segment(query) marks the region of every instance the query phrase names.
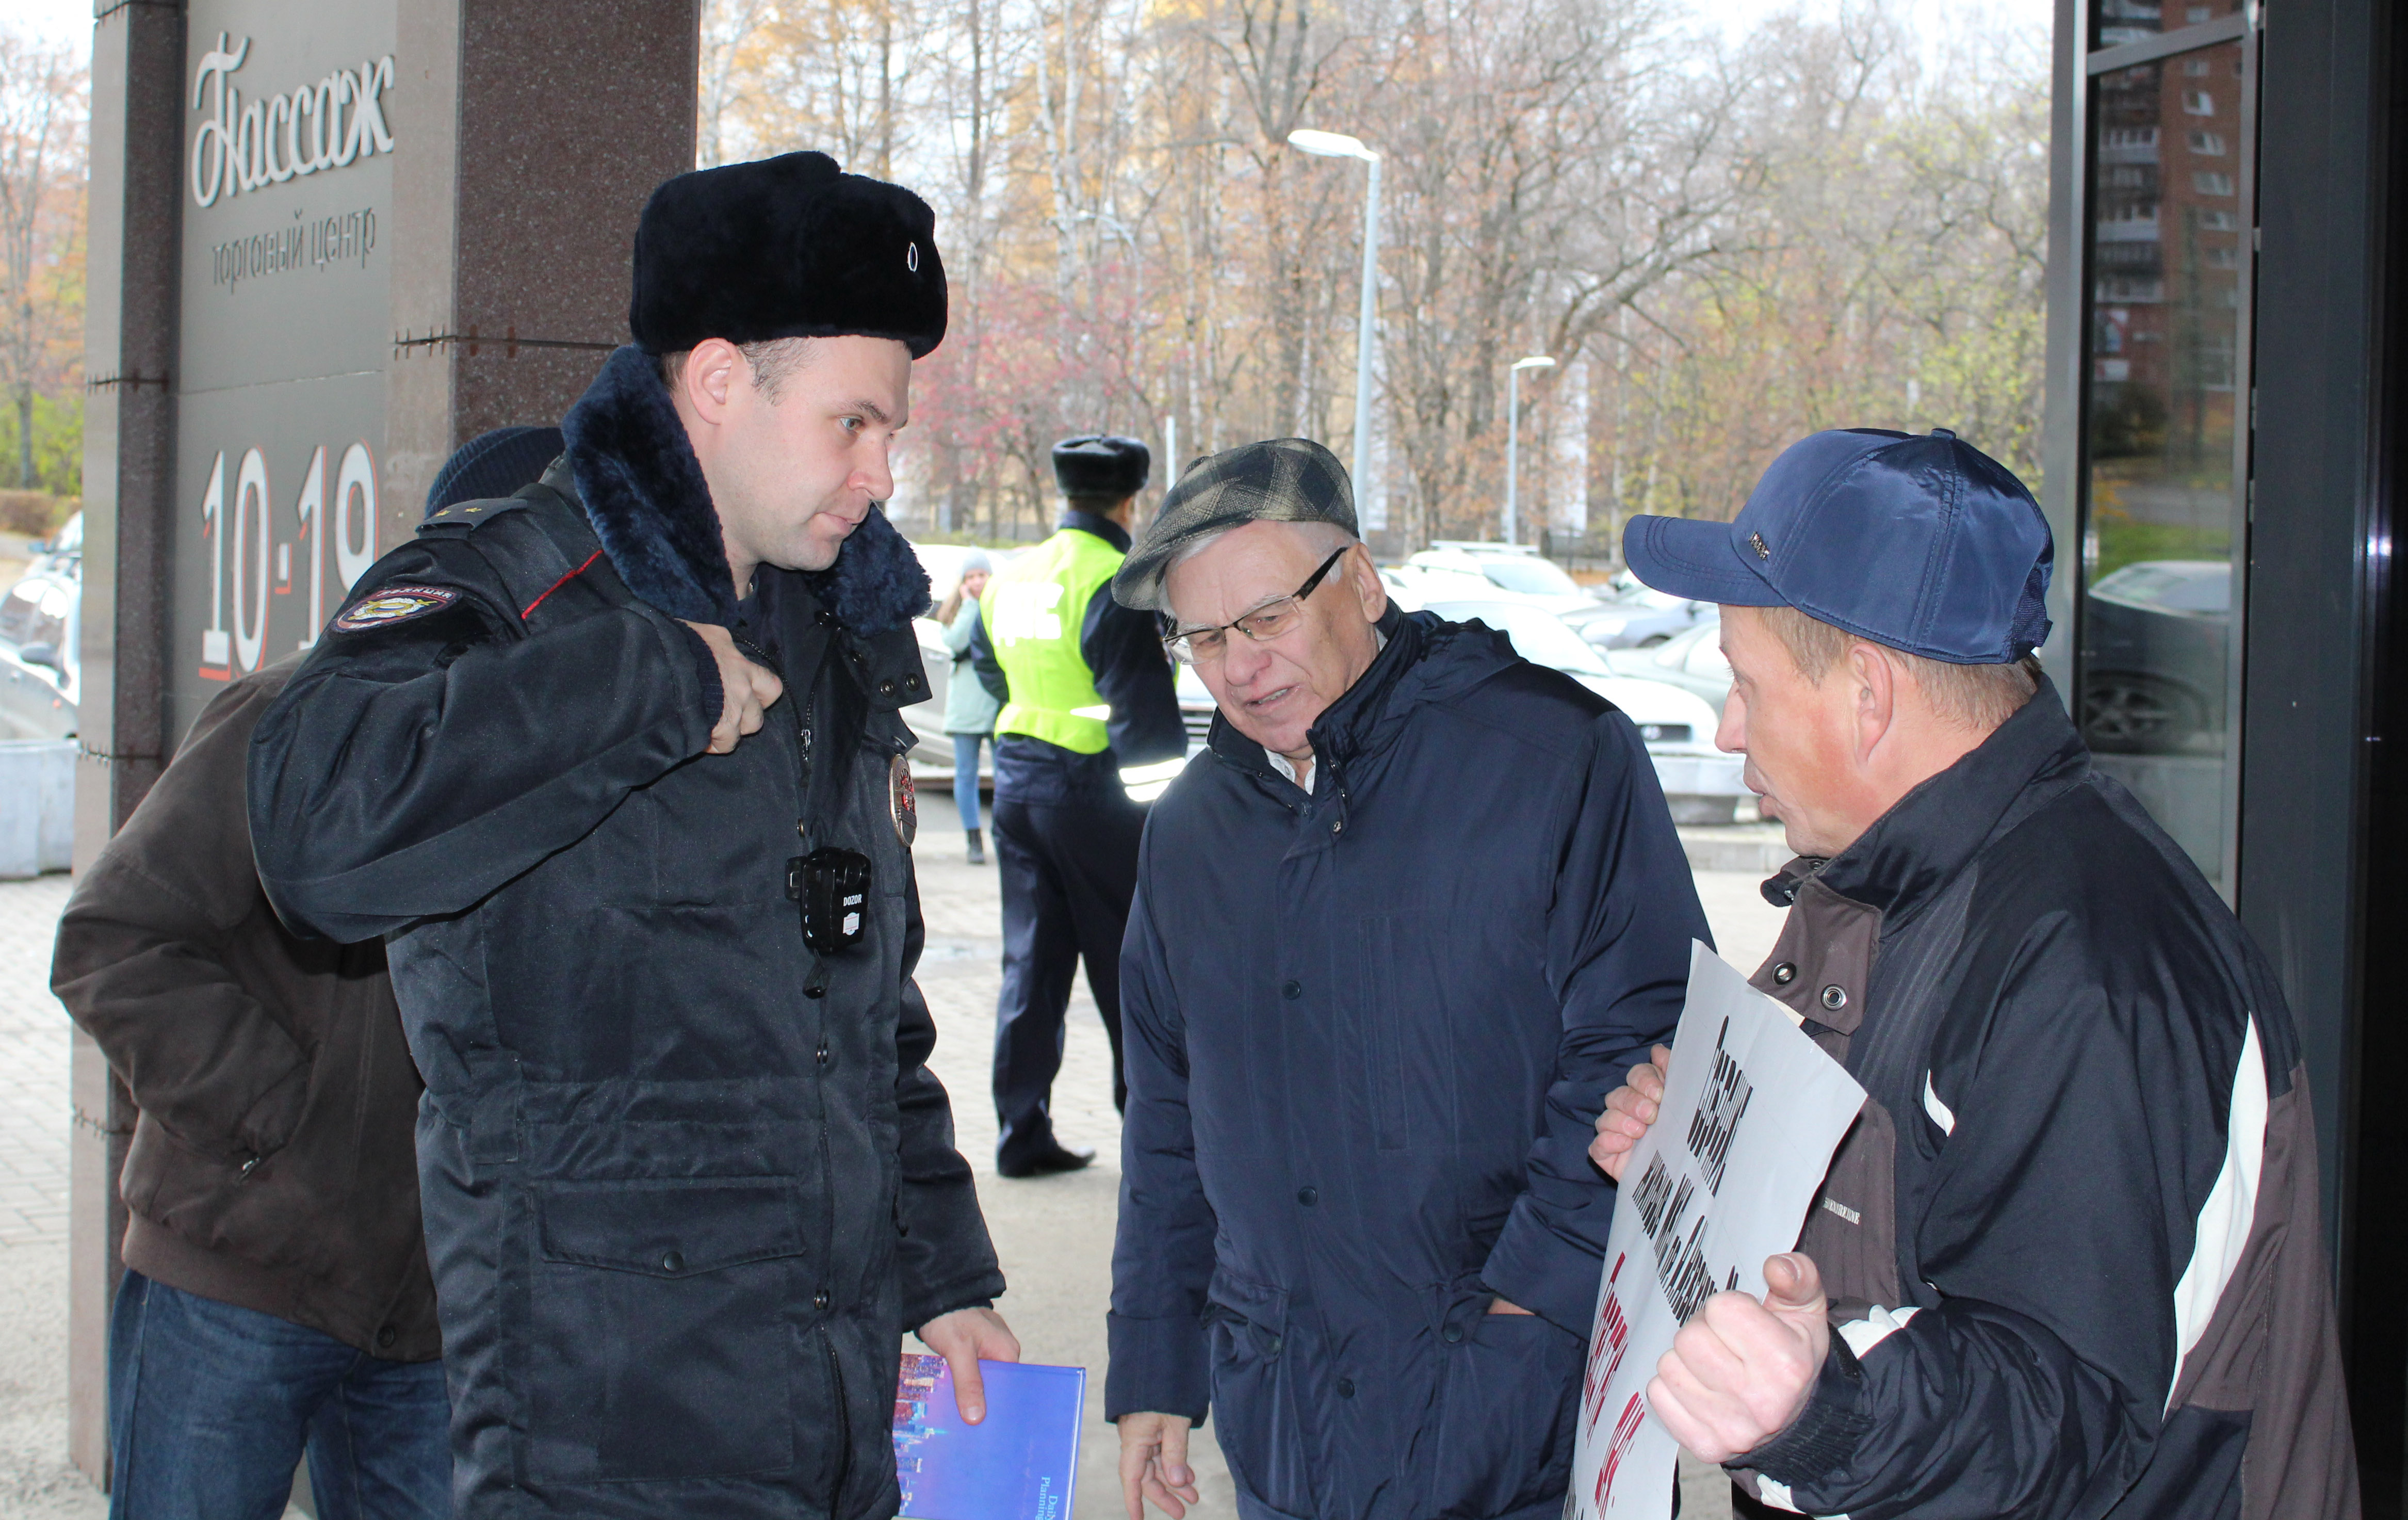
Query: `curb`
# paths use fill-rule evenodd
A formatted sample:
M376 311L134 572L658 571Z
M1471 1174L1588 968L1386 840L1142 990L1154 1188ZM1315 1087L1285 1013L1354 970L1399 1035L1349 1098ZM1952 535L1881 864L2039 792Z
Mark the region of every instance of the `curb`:
M1722 826L1701 825L1676 828L1692 870L1742 871L1770 876L1794 858L1779 825L1752 824Z

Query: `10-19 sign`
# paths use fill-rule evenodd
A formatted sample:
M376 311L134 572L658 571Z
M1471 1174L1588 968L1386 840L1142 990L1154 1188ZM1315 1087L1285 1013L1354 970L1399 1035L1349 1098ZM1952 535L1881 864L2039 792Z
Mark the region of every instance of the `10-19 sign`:
M200 507L202 536L210 559L209 623L201 634L200 677L220 681L258 669L268 657L268 624L273 598L295 594L306 581L308 599L306 632L295 648L311 649L329 614L377 557L377 465L366 442L351 443L329 472L329 450L319 445L309 458L294 505L298 528L291 538L278 538L268 465L261 449L252 446L238 458L229 481L227 453L216 453ZM336 584L330 596L327 584L330 556Z

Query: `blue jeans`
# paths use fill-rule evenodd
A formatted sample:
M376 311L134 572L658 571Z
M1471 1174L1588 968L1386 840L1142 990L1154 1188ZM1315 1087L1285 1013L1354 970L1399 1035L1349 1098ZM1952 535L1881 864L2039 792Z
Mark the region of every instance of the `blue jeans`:
M952 733L954 751L954 772L953 792L963 829L968 834L981 828L979 773L980 749L983 742L992 753L993 734Z
M447 1520L452 1512L448 1404L441 1362L402 1363L364 1354L322 1332L258 1312L205 1299L127 1270L114 1307L109 1338L109 1418L113 1451L110 1520L277 1520L284 1513L295 1469L306 1452L320 1520Z

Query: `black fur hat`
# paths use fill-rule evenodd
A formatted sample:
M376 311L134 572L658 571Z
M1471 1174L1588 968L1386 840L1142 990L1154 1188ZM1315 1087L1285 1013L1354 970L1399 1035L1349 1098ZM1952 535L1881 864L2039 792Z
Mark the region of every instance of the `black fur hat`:
M1089 435L1062 439L1054 446L1051 457L1059 488L1066 496L1108 498L1116 501L1133 496L1144 489L1150 477L1150 450L1140 440L1121 436Z
M933 236L933 211L919 196L896 185L844 172L824 152L804 151L681 174L657 187L642 212L635 242L630 328L638 345L652 355L682 351L714 336L738 344L794 337L867 336L902 340L916 360L939 346L947 323L947 283Z

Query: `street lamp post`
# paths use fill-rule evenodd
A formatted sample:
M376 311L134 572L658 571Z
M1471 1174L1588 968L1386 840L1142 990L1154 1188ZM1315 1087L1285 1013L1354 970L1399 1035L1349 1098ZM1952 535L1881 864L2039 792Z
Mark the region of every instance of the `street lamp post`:
M1540 355L1522 358L1509 368L1509 422L1507 494L1504 512L1503 539L1509 545L1518 543L1518 375L1525 370L1554 367L1556 362L1552 356Z
M1373 353L1375 341L1379 199L1381 187L1381 156L1353 136L1300 128L1288 135L1288 143L1312 155L1357 158L1369 165L1360 298L1353 485L1359 502L1369 490Z

